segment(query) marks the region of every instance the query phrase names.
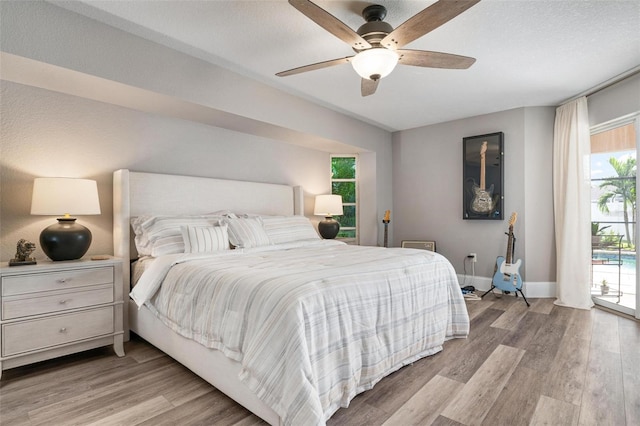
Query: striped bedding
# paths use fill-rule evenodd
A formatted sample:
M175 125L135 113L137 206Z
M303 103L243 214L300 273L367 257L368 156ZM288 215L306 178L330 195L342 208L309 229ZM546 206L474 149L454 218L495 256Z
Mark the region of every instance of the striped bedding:
M289 425L322 425L339 407L346 407L355 395L370 388L383 377L411 362L440 351L444 340L467 337L469 326L468 315L455 273L450 263L438 253L421 250L351 246L333 241L320 240L297 245L293 248L273 246L264 249L234 250L215 253L170 255L158 258L143 275L131 295L138 305L144 303L167 325L175 331L208 347L217 349L242 364L241 379Z

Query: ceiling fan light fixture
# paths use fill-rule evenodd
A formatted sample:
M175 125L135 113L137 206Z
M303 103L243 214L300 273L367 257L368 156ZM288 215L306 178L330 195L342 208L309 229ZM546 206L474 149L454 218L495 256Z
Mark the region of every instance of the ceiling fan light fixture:
M375 81L390 74L398 63L399 57L397 53L391 50L381 47L379 48L373 48L362 51L353 57L351 62L355 71L363 78Z

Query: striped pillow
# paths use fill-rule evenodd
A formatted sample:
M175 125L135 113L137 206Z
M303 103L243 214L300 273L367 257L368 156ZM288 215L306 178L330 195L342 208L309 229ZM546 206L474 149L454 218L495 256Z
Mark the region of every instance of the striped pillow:
M219 226L183 226L181 227L184 244L184 252L188 253L213 252L214 251L229 250L228 226L224 224Z
M308 218L304 216L263 216L262 218L265 231L269 238L272 244L280 244L298 241L302 240L319 239L319 237L313 226Z
M265 246L272 244L263 227L261 217L239 217L234 219L229 218L225 220L229 227L228 231L229 235L229 239L232 245L238 248L249 248Z
M184 242L181 229L182 226L212 226L217 224L223 217L215 215L202 215L198 216L142 216L131 219L131 223L135 234L134 240L139 256L158 256L167 254L180 253L184 253Z

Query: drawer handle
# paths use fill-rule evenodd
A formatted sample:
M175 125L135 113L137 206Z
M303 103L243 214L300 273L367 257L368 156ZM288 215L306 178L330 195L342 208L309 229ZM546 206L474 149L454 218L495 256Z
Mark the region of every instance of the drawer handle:
M57 280L57 282L62 284L67 282L69 280L66 278L61 278Z
M65 333L67 332L67 328L65 327L63 327L59 329L60 334L61 333Z
M61 300L60 299L59 304L65 304L69 301L65 299Z

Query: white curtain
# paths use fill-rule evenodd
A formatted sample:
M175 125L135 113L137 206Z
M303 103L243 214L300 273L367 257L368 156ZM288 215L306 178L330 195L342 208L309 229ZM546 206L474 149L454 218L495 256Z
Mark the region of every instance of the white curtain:
M557 270L556 274L557 292L556 305L585 309L590 309L593 305L590 293L591 280L590 195L590 169L589 165L590 149L590 133L586 97L582 97L557 108L556 112L554 133L553 174L555 231L557 256Z

